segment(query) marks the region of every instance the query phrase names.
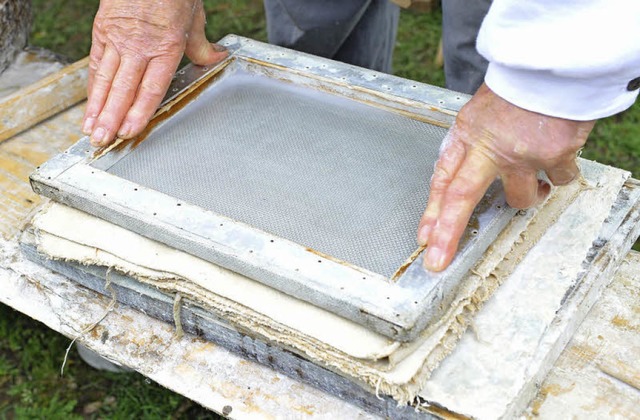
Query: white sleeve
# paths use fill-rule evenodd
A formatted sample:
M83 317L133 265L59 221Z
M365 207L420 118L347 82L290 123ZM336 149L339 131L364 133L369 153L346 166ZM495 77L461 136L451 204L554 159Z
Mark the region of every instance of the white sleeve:
M494 0L480 30L476 48L489 62L485 82L497 95L522 108L548 115L575 120L591 120L615 114L631 106L637 97L640 84L640 0Z

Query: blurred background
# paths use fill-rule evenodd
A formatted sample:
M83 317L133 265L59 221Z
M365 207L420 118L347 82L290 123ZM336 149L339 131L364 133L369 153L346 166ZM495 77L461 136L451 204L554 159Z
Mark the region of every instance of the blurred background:
M71 351L64 376L60 377L60 368L69 340L0 303L0 418L44 418L48 419L101 418L219 418L189 400L157 385L134 373L117 374L95 371L80 360L75 349ZM439 2L427 0L410 10L402 10L394 57L394 73L399 76L444 87L444 76L438 56L441 19ZM32 0L33 23L30 38L31 45L47 49L74 61L87 56L90 47L92 19L99 5L99 0ZM635 105L629 111L598 122L583 153L583 157L630 170L635 178L640 177L640 105ZM266 41L266 32L263 6L261 0L238 0L232 1L204 0L207 17L207 33L210 41L215 41L230 33Z

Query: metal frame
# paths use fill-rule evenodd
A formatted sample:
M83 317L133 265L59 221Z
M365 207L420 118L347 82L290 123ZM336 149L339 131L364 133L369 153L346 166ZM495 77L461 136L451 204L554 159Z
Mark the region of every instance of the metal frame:
M113 151L94 161L95 150L89 144L89 138L84 139L37 169L31 176L32 188L38 193L237 272L284 292L350 319L398 341L411 341L428 325L438 319L455 294L457 284L504 227L515 211L507 206L501 188L495 184L478 207L464 237L458 256L447 270L441 273L429 273L422 268L422 252L411 257L392 279L384 277L249 226L115 176L104 171L134 149ZM468 100L468 96L427 85L262 43L229 34L219 42L231 52L226 60L212 68L188 66L178 72L163 103L167 108L188 100L184 94L199 82L213 83L236 69L253 72L336 94L432 124L447 127L453 123L457 111Z

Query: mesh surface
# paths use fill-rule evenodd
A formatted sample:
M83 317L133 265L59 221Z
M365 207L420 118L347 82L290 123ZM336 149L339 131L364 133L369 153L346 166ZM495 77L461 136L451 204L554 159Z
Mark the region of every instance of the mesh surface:
M390 276L416 248L415 231L426 202L429 181L445 129L417 121L344 98L252 74L234 74L208 88L199 97L161 125L136 149L111 167L108 172L258 228L385 276Z

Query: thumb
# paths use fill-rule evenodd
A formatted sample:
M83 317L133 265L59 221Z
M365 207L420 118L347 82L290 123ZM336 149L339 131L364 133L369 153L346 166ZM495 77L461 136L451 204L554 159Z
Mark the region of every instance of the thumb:
M196 65L210 65L223 60L228 54L226 49L221 45L209 43L205 34L205 25L206 21L205 14L201 1L197 1L197 4L192 24L190 29L188 35L185 51L186 56Z

